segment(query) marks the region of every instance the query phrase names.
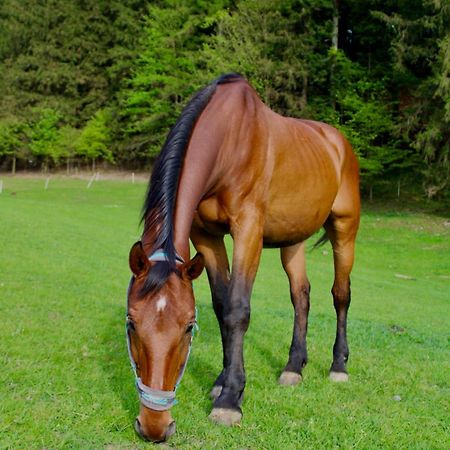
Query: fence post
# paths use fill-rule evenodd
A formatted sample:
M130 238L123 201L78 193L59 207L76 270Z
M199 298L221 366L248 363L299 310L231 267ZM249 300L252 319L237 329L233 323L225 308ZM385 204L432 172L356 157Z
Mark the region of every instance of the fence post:
M46 180L44 189L47 190L48 188L49 183L50 179L50 177L47 177Z
M0 180L0 195L2 193L3 187L3 180Z
M89 189L91 186L96 176L96 173L94 173L90 179L90 181L88 183L87 188Z

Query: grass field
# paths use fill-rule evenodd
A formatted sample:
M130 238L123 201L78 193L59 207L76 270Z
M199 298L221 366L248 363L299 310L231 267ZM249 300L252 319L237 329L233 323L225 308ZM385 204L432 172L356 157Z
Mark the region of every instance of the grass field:
M363 214L352 281L353 294L349 317L350 383L333 385L327 378L335 329L335 318L331 300L332 260L328 245L307 255L312 290L309 335L309 363L304 372L304 383L296 388L277 386L277 378L287 360L293 317L287 286L276 250L265 250L252 299L252 321L246 337L245 354L248 381L241 427L229 429L212 424L206 419L212 405L207 394L220 369L221 357L219 338L205 274L195 285L199 314L200 333L196 334L189 366L178 394L180 402L173 410L178 432L165 447L189 449L312 449L333 448L442 449L450 447L449 420L450 236L449 219L422 213L365 210ZM45 179L3 177L3 191L0 195L0 312L2 324L0 328L0 449L137 449L151 446L137 439L132 424L139 409L124 339L125 293L130 275L127 262L129 248L139 237L138 215L146 184L112 180L95 182L89 190L85 180L54 178L44 190Z

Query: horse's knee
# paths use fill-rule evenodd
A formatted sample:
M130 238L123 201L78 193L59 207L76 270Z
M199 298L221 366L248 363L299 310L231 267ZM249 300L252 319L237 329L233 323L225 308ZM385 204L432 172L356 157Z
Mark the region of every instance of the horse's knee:
M226 308L225 308L223 317L224 325L229 329L239 328L244 331L248 328L249 323L250 319L250 306L248 302L240 302L239 304L235 304Z

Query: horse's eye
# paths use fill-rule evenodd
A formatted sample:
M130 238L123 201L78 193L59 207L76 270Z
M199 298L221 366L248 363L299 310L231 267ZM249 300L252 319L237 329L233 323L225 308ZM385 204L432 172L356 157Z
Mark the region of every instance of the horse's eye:
M128 318L127 321L127 326L130 330L135 331L135 324L132 320Z
M192 324L189 324L186 330L186 332L187 334L192 333L194 326L193 322Z

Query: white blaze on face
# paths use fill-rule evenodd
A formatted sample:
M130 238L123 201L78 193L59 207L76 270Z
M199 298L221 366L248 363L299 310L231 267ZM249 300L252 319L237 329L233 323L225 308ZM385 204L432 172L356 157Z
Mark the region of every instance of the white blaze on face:
M167 301L165 297L163 296L162 296L157 300L156 305L156 311L159 312L160 312L164 310L167 304Z

